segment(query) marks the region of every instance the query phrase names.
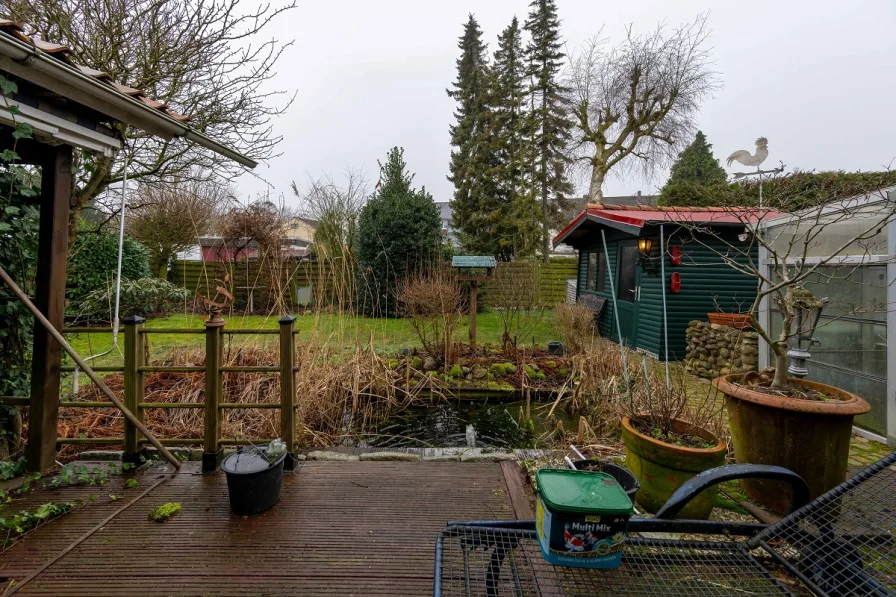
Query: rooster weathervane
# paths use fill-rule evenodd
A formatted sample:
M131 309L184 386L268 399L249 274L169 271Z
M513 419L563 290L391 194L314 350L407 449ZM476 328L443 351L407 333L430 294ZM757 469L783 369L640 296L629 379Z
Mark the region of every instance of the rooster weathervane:
M759 176L759 184L760 198L759 207L762 208L762 175L767 174L772 175L781 173L784 169L784 165L782 162L779 167L769 170L761 170L760 165L768 158L768 140L764 137L759 137L756 141L756 147L755 154L751 154L748 150L741 149L734 152L727 158L727 165L731 168L732 162L736 162L745 166L756 167L756 172L736 172L731 174L735 180L748 176Z

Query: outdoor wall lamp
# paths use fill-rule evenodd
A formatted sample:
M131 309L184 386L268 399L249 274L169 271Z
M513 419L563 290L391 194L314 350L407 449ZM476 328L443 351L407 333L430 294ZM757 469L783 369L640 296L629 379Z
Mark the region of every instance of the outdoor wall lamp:
M638 238L638 249L640 257L637 263L641 266L643 271L649 272L654 270L654 264L651 263L650 254L653 242L650 238Z
M652 240L648 238L638 238L638 248L642 258L648 258L652 247Z

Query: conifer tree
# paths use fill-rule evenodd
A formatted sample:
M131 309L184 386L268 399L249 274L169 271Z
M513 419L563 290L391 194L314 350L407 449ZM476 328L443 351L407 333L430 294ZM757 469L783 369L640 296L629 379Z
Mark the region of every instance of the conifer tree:
M487 211L483 209L485 189L485 172L489 165L489 157L482 147L489 126L488 101L489 74L486 44L482 42L482 32L474 15L470 14L458 44L462 54L457 61L457 79L447 93L458 103L455 113L456 123L450 127L452 149L448 177L456 188L451 202L453 226L457 231L460 243L466 251L477 250L481 239L488 238Z
M403 148L395 147L389 153L385 163L380 162L380 185L361 210L358 220L357 256L359 266L358 305L365 314L375 316L394 316L396 312L395 292L397 284L413 273L425 268L439 257L440 233L440 215L432 197L424 188L412 189L413 174L407 171Z
M712 153L712 145L708 143L703 131L697 131L694 141L678 154L678 158L672 166L669 179L661 190L659 202L664 205L678 205L685 201L706 202L707 198L715 195L726 196L727 174Z
M530 80L532 141L533 151L530 167L532 180L539 202L542 233L542 257L545 262L549 261L550 245L550 229L559 225L565 209L570 205L565 197L574 191L566 176L566 169L569 162L565 150L571 134L572 124L564 96L567 90L560 82L561 73L565 56L559 29L560 25L555 0L533 0L530 5L531 9L524 27L532 36L526 50Z
M712 153L712 145L708 143L705 134L698 129L694 141L678 154L678 158L671 168L670 178L665 185L668 185L686 181L706 185L727 181L727 174Z
M488 139L492 143L496 166L489 174L496 181L497 200L492 207L497 211L490 219L494 221L493 231L499 250L498 256L505 258L532 255L540 244L541 233L537 217L537 205L532 205L532 189L526 176L531 150L530 142L526 77L526 63L523 51L521 33L518 19L514 17L510 25L500 34L493 62L489 101L493 127Z

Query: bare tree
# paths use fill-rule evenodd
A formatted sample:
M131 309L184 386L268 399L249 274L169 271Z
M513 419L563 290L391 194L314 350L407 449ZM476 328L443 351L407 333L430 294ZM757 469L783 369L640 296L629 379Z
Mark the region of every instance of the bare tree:
M190 117L189 126L257 160L271 158L281 137L274 132L270 119L282 113L292 100L285 98L276 105L283 92L268 89L275 67L287 44L259 38L274 19L296 5L292 2L276 7L264 3L245 10L240 0L2 0L0 14L25 24L39 37L68 46L74 53L75 61L111 75L116 82L135 88L179 113ZM122 180L126 161L129 179L151 186L185 179L230 179L242 173L242 168L182 138L164 140L130 127L119 126L126 147L116 159L78 153L75 164L76 185L72 202L70 239L74 238L81 209L110 186Z
M607 50L607 40L599 34L587 42L577 55L572 56L568 73L569 99L575 122L571 150L575 165L590 171L588 201L601 202L602 186L611 170L620 176L635 169L648 176L668 165L693 136L696 118L701 102L712 94L720 85L717 75L711 68L706 15L700 15L691 23L682 25L670 32L662 23L651 33L637 36L629 25L625 42Z
M823 192L814 189L810 200L802 189L782 186L786 191L769 198L774 208L716 208L719 221L738 222L744 226L744 234L733 236L727 228L693 222L683 225L686 240L698 243L710 250L732 269L757 280L757 295L749 309L754 329L770 346L775 356L775 374L770 386L775 389L787 388L787 354L792 339L811 330L811 323L799 313L822 306L824 297L816 297L804 286L823 284L835 281L853 281L859 269L888 254L885 230L896 218L896 188L869 188L864 195L844 199L835 187ZM781 329L773 334L760 319L761 305L768 300L769 307L780 311ZM882 307L855 302L837 305L837 319ZM759 257L763 252L766 256L761 262Z
M284 248L285 232L289 222L296 213L282 202L278 205L266 199L256 201L245 206L236 205L220 217L220 232L225 252L230 257L234 286L261 287L265 290L268 306L274 312L286 314L289 300L290 273L287 268L288 255ZM245 276L236 275L244 268L236 268L241 260L245 264ZM249 267L253 259L257 267Z
M356 263L355 252L358 229L358 216L368 196L367 182L363 171L347 168L340 181L328 173L316 179L309 177L304 187L300 189L295 182L291 183L293 192L300 201L299 212L316 222L313 249L318 258L320 287L317 292L320 301L327 293L327 289L332 287L332 295L339 310L346 310L352 307L356 293Z
M169 260L179 252L199 243L199 237L214 229L216 214L232 201L232 193L227 187L212 183L192 180L173 184L165 187L142 186L137 190L136 198L137 208L126 218L125 223L128 234L137 240L148 250L151 271L166 280Z
M304 187L300 189L294 181L292 185L293 194L300 200L299 212L317 222L314 238L315 250L319 257L336 258L353 253L357 236L357 217L368 195L367 182L363 171L348 168L344 173L341 182L328 173L316 179L309 177Z

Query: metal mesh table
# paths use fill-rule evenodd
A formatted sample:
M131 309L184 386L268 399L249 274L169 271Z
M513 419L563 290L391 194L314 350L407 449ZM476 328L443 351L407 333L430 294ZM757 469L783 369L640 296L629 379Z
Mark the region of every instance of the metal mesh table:
M771 526L753 529L737 524L731 533L750 538L739 542L728 541L710 542L649 539L635 536L627 538L621 567L612 571L551 566L542 559L532 520L503 523L453 523L437 539L434 589L437 596L577 596L581 595L754 596L806 594L807 590L820 597L896 597L896 451ZM724 523L654 519L629 521L629 532L724 533ZM697 491L705 484L727 478L729 473L745 474L749 466L735 465L694 477L700 482L683 493Z
M760 546L773 555L817 594L833 597L852 595L887 596L896 595L896 479L896 451L829 492L759 534L747 544L751 547Z
M726 542L705 542L630 538L627 542L621 567L613 570L602 570L553 566L542 559L534 529L455 525L445 529L437 539L436 556L435 595L472 597L523 596L562 596L627 595L643 597L656 595L671 596L778 596L793 595L750 554L742 543Z

